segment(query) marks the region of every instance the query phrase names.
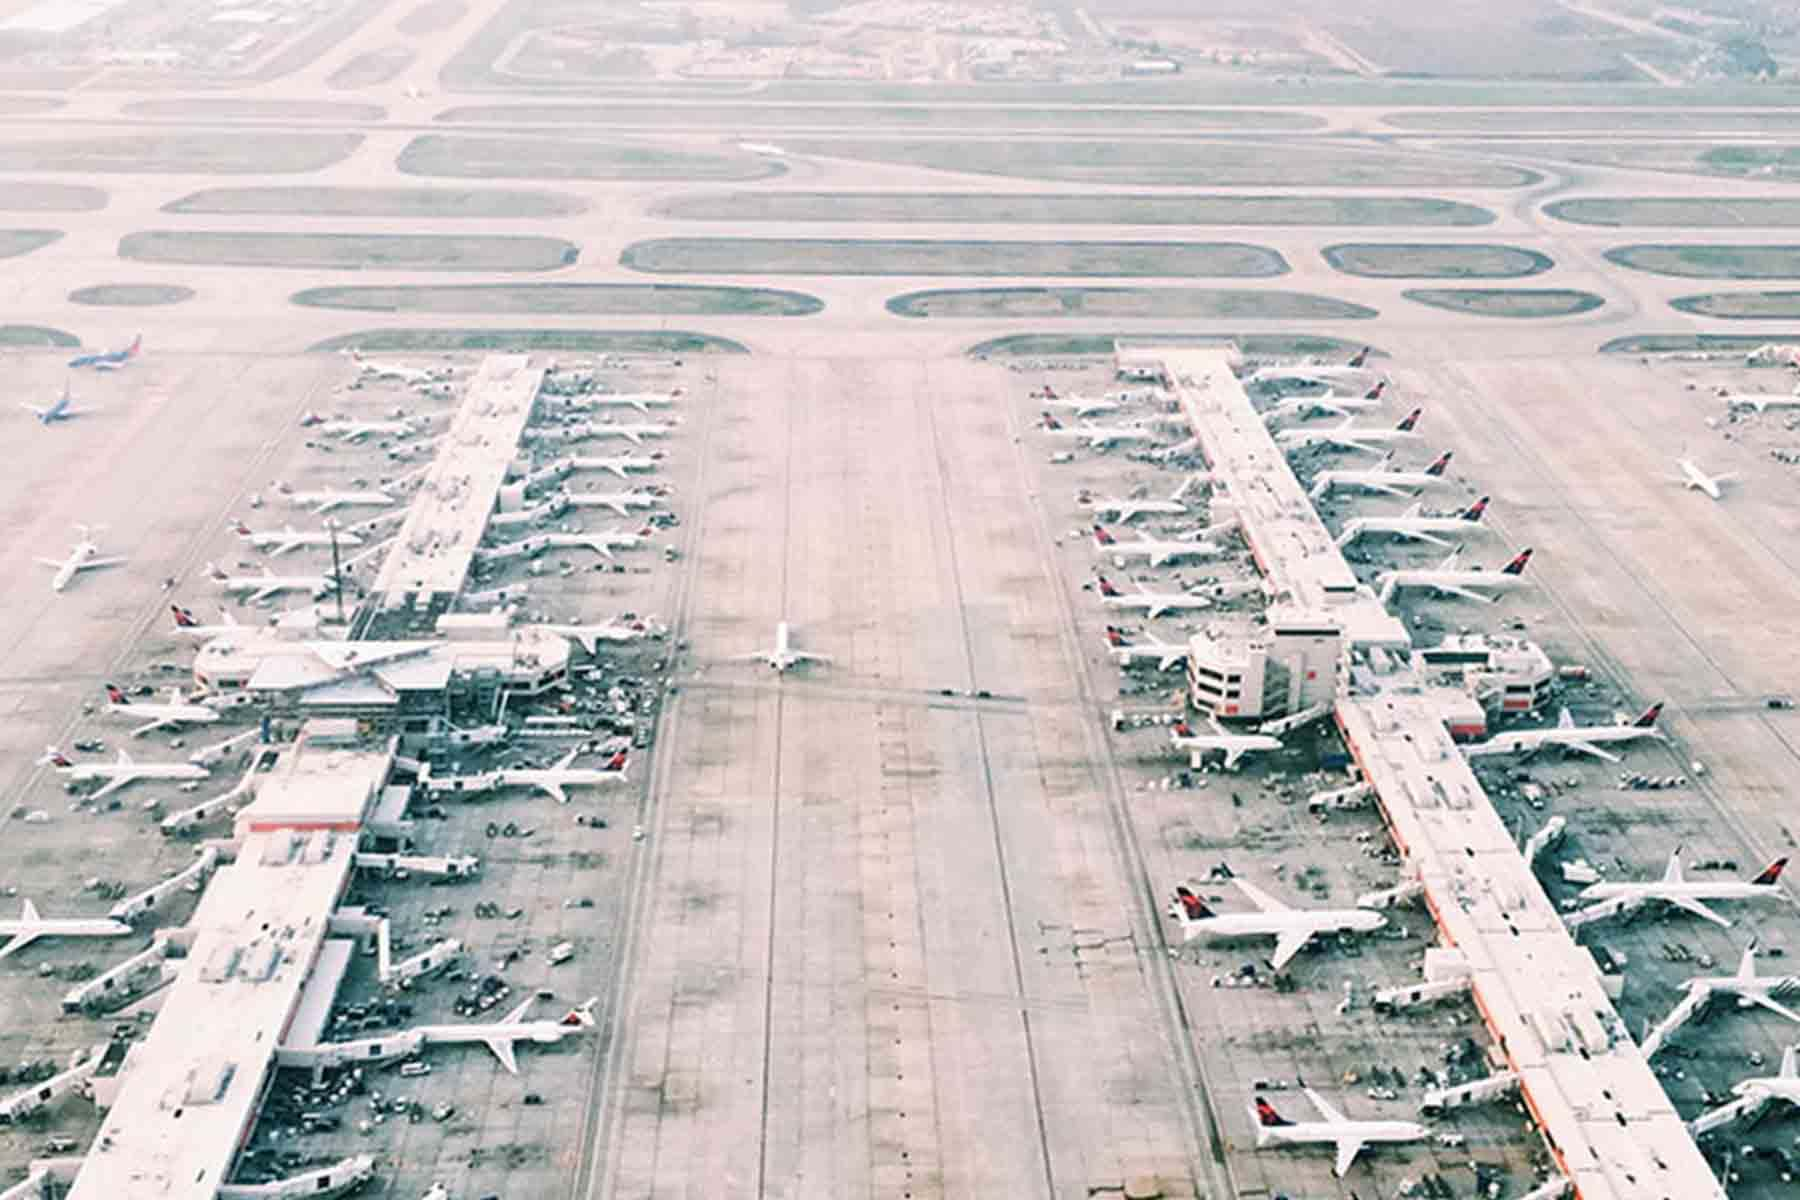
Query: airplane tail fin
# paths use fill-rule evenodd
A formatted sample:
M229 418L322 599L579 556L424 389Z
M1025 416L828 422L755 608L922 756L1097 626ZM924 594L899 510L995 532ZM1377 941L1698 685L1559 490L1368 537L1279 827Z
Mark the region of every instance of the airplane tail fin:
M1364 366L1369 356L1372 351L1372 347L1365 345L1355 354L1349 360L1347 365L1352 368L1360 368Z
M1652 705L1633 723L1635 728L1654 728L1664 706L1664 701L1659 701Z
M139 332L134 338L126 350L126 357L134 357L141 351L143 337Z
M1752 885L1765 886L1772 886L1776 885L1789 860L1785 856L1775 860L1755 877L1751 881Z
M1041 424L1044 429L1052 431L1060 430L1064 428L1060 421L1050 412L1046 411L1042 413Z
M1461 519L1473 522L1481 521L1490 502L1490 496L1483 496L1460 514Z
M1522 575L1533 553L1532 548L1527 547L1520 552L1501 569L1502 574L1517 576Z
M1115 626L1109 625L1105 627L1105 633L1109 646L1116 648L1124 647L1129 644L1122 630Z
M620 750L611 757L606 765L605 770L621 772L625 770L628 757L628 751Z
M1784 1050L1779 1071L1779 1077L1790 1079L1800 1077L1800 1045L1790 1045Z
M1412 432L1422 416L1422 407L1416 407L1397 423L1395 429L1402 432Z
M190 628L198 626L198 622L189 609L177 604L171 604L171 611L176 628Z
M1282 1116L1265 1098L1257 1097L1254 1102L1254 1113L1256 1117L1259 1129L1283 1127L1293 1125L1292 1121Z
M1178 885L1175 891L1175 899L1183 919L1190 921L1208 919L1215 915L1205 903L1199 895L1184 885Z
M130 701L123 691L113 684L109 683L104 686L110 704L122 706L129 705Z
M1096 523L1092 528L1094 539L1097 544L1103 547L1116 545L1116 539L1101 525Z
M1380 380L1364 394L1364 399L1373 401L1381 399L1388 382L1385 378Z
M1453 451L1446 450L1426 468L1424 474L1435 477L1443 477L1453 456Z
M40 914L33 901L28 898L22 900L22 911L21 920L26 923L32 923L40 920Z
M47 746L45 755L37 761L41 765L47 764L59 768L68 768L75 764L55 746Z
M1102 574L1097 577L1097 585L1103 597L1115 598L1121 595L1117 588Z

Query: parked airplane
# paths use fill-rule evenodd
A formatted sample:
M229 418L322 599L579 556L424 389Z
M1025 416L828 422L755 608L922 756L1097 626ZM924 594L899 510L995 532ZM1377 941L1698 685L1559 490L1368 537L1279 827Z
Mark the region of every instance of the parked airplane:
M624 480L632 472L649 472L655 470L661 457L661 451L651 455L628 455L597 457L575 457L569 460L571 470L596 470L607 471Z
M1277 943L1268 963L1274 971L1280 971L1317 935L1344 932L1368 932L1383 928L1388 923L1381 913L1368 909L1297 909L1289 907L1244 880L1233 877L1233 881L1259 910L1251 913L1219 914L1212 911L1197 893L1185 885L1178 886L1169 914L1181 924L1184 943L1199 938L1218 940L1274 938Z
M323 575L292 575L278 576L265 566L262 575L233 576L222 571L212 564L208 564L210 575L224 592L239 594L246 603L256 603L285 591L306 591L316 598L329 593L333 586L331 578Z
M1670 856L1664 875L1659 880L1643 882L1603 882L1590 885L1579 894L1580 900L1607 904L1616 911L1630 911L1652 902L1675 906L1724 927L1732 924L1703 902L1710 900L1786 899L1786 894L1779 885L1779 878L1788 861L1786 857L1778 858L1751 880L1693 881L1685 879L1678 847Z
M251 627L239 624L229 611L221 609L221 625L203 625L190 610L178 604L170 604L177 636L202 640L208 640L219 637L247 634L252 632Z
M1340 395L1332 391L1322 396L1296 396L1281 400L1263 412L1265 423L1272 423L1286 417L1307 418L1317 413L1348 418L1359 412L1372 411L1381 407L1387 381L1382 379L1360 396Z
M1069 412L1079 418L1102 415L1122 410L1126 405L1114 396L1087 397L1076 394L1061 396L1047 384L1041 392L1033 393L1033 398L1039 399L1045 408Z
M322 514L342 506L384 506L396 503L395 498L384 491L363 489L359 490L317 491L293 491L286 494L290 503L299 506L311 507L315 513Z
M1099 552L1121 558L1137 556L1144 557L1150 566L1157 567L1182 558L1211 558L1225 553L1225 546L1198 538L1186 539L1158 539L1140 531L1135 541L1119 542L1103 525L1095 524L1092 529Z
M431 1025L414 1027L413 1032L420 1034L427 1044L482 1043L488 1047L508 1073L516 1075L518 1071L515 1049L519 1042L555 1044L567 1037L582 1035L596 1026L592 1011L598 997L571 1009L559 1020L526 1021L525 1014L535 1001L535 996L525 1000L498 1021L490 1024Z
M1364 347L1343 364L1290 365L1265 367L1252 371L1247 378L1253 382L1278 382L1287 381L1319 383L1328 385L1338 380L1366 376L1370 369L1367 365L1371 347Z
M1253 1111L1257 1124L1256 1136L1258 1148L1273 1145L1332 1144L1335 1148L1334 1174L1340 1178L1344 1177L1361 1150L1370 1143L1405 1143L1419 1141L1429 1136L1425 1127L1415 1122L1398 1120L1350 1121L1310 1088L1305 1088L1304 1093L1320 1114L1321 1120L1310 1122L1296 1122L1283 1117L1267 1099L1259 1096L1255 1101Z
M1159 670L1169 670L1185 661L1189 653L1187 646L1165 643L1147 633L1134 640L1117 627L1109 625L1105 629L1109 648L1119 666L1128 668L1138 660L1156 660Z
M1377 468L1367 470L1345 469L1323 469L1316 474L1309 494L1314 500L1322 497L1339 487L1350 487L1397 496L1408 496L1419 489L1445 482L1445 473L1454 453L1446 450L1424 469L1413 471L1391 469L1392 453L1385 457Z
M103 371L117 369L135 358L141 350L142 335L138 334L128 346L120 350L79 355L69 361L67 365L72 368L92 367Z
M1104 450L1114 445L1126 442L1155 441L1155 433L1145 425L1115 425L1105 426L1084 422L1073 428L1065 426L1052 414L1046 411L1042 415L1041 426L1049 436L1083 440L1093 449Z
M255 548L267 551L271 557L279 556L298 548L309 547L330 547L334 541L342 548L353 548L362 545L362 537L344 530L334 531L330 528L312 531L298 531L290 524L280 530L255 532L240 521L235 524L235 532Z
M1155 619L1170 611L1206 609L1212 607L1212 601L1204 596L1183 591L1167 592L1152 592L1139 583L1137 593L1122 593L1103 575L1096 575L1097 583L1105 607L1125 610L1142 610L1148 619Z
M570 787L602 786L627 781L627 751L622 750L615 753L602 768L577 768L572 765L579 752L579 748L571 751L549 768L502 768L496 772L498 786L518 786L535 788L550 796L560 804L568 804L569 798L566 789Z
M189 763L137 763L122 748L114 763L77 763L69 759L53 746L39 762L53 765L66 780L75 783L103 780L103 786L88 796L88 800L97 800L138 780L199 781L210 777L207 768Z
M359 379L370 381L393 380L408 384L422 384L444 379L452 373L448 366L425 368L409 367L402 364L365 359L357 349L351 349L346 352L357 367Z
M377 421L327 420L316 423L316 431L322 435L337 437L346 442L357 442L368 436L395 437L405 437L417 432L417 426L412 421L400 420Z
M600 438L617 437L626 439L635 445L641 445L646 438L668 437L676 426L668 423L644 422L615 424L603 423L586 425L578 436Z
M1184 721L1178 723L1171 729L1171 742L1176 748L1187 751L1198 757L1214 751L1222 752L1224 756L1223 769L1234 770L1244 755L1254 752L1265 752L1281 750L1283 744L1277 737L1261 733L1235 734L1225 731L1214 719L1211 723L1212 733L1197 733Z
M57 400L47 407L42 407L21 402L20 407L32 413L41 424L48 425L64 420L98 411L96 408L81 408L72 406L73 399L69 383L65 379L65 389Z
M117 685L109 684L105 685L108 701L103 710L109 714L146 719L147 723L134 730L130 736L137 737L160 728L174 728L194 724L210 724L220 720L220 714L212 707L187 701L177 687L167 689L164 702L133 703Z
M749 653L740 657L747 660L760 660L778 673L784 673L802 662L815 662L828 663L833 660L826 655L794 650L791 645L790 625L785 621L779 621L776 627L774 648Z
M63 559L37 558L40 564L54 569L51 585L52 592L59 593L82 571L109 567L124 564L129 560L123 557L97 558L98 546L91 538L91 527L84 525L76 525L82 539L73 545L68 555Z
M1495 594L1527 585L1523 573L1534 551L1527 547L1496 571L1455 567L1461 548L1454 551L1436 568L1390 570L1378 576L1380 602L1386 605L1396 590L1403 588L1426 588L1443 595L1453 595L1485 602L1497 602L1500 597Z
M43 918L30 898L22 901L22 915L16 920L0 919L0 936L8 939L0 949L0 959L5 959L40 938L77 937L111 937L127 935L132 932L131 926L116 920L100 918Z
M1737 477L1730 474L1708 475L1690 458L1684 456L1676 460L1676 464L1682 473L1680 477L1672 477L1672 481L1681 483L1685 488L1702 491L1715 501L1722 498L1722 484L1732 481Z
M1777 1075L1748 1078L1734 1085L1732 1091L1735 1096L1744 1099L1753 1098L1764 1101L1781 1100L1791 1104L1800 1104L1800 1045L1787 1047L1784 1051Z
M1441 533L1461 534L1474 532L1482 528L1481 522L1491 498L1484 496L1460 512L1438 515L1425 515L1421 504L1415 503L1397 517L1356 517L1347 522L1336 543L1340 547L1346 546L1364 534L1385 534L1422 542L1451 549L1456 544L1434 535Z
M1296 428L1280 430L1274 436L1277 445L1286 450L1323 446L1340 449L1379 452L1379 447L1397 442L1419 440L1416 426L1422 415L1422 408L1415 408L1391 428L1359 428L1354 425L1354 418L1347 418L1342 425L1329 429Z
M598 642L616 643L638 640L648 636L648 631L643 625L618 622L595 624L545 624L536 627L564 637L577 643L590 656L596 653Z
M683 394L683 389L676 388L667 393L604 393L582 397L580 407L629 407L648 415L651 408L664 408L672 406L675 400Z
M614 511L621 517L629 517L633 509L651 509L662 503L661 497L650 491L635 489L630 491L607 493L567 493L566 500L573 507L603 507Z
M1800 408L1800 391L1789 393L1726 393L1721 397L1729 408L1750 408L1761 414L1772 408Z
M1619 756L1601 748L1606 744L1616 744L1646 739L1665 740L1664 734L1655 726L1664 704L1658 702L1650 707L1634 721L1587 727L1577 726L1568 708L1562 708L1557 726L1550 728L1502 732L1464 748L1467 756L1476 757L1509 754L1529 755L1549 746L1586 754L1610 762L1619 762Z
M1683 986L1690 995L1708 996L1722 994L1735 997L1740 1008L1760 1007L1800 1024L1800 1012L1775 1000L1774 995L1800 992L1800 977L1793 975L1759 975L1755 968L1756 942L1752 941L1744 950L1737 970L1733 975L1691 978Z
M1201 482L1202 476L1190 476L1165 499L1146 498L1142 499L1127 499L1107 497L1091 500L1087 505L1090 511L1101 516L1111 514L1110 519L1119 523L1127 523L1139 515L1150 514L1182 515L1188 511L1184 498L1190 488L1197 482Z

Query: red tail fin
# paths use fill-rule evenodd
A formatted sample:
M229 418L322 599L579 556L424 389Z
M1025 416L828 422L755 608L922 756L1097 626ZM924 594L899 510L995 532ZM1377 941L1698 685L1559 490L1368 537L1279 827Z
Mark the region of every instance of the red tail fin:
M1184 917L1189 920L1197 920L1209 918L1214 915L1201 898L1184 884L1176 888L1175 897L1181 907Z
M174 621L178 628L187 628L197 626L198 622L190 611L179 605L172 604L171 609Z
M1097 585L1103 597L1116 597L1121 594L1110 582L1105 576L1101 575L1097 577Z
M1426 468L1425 474L1436 477L1443 476L1453 456L1453 452L1448 450L1443 453Z
M1789 860L1787 857L1782 857L1773 862L1751 881L1754 885L1765 886L1772 886L1776 884Z
M1490 497L1483 496L1461 514L1461 519L1474 522L1480 522L1490 501Z
M52 749L47 757L47 761L58 768L67 768L74 765L72 761L59 750Z
M1265 1127L1278 1127L1291 1125L1293 1122L1280 1115L1265 1098L1259 1097L1255 1100L1255 1109L1257 1118L1260 1124Z
M1380 400L1387 385L1387 380L1383 379L1378 382L1365 393L1364 399L1371 400Z
M628 751L621 750L614 754L612 758L609 760L605 769L611 771L622 771L625 767L628 756Z
M1399 431L1412 432L1422 415L1422 408L1415 408L1404 417L1395 427Z
M126 350L127 357L134 357L139 353L142 343L142 336L139 332Z
M1370 346L1363 346L1356 354L1352 356L1347 365L1352 368L1360 368L1364 366L1372 349Z
M1128 645L1125 637L1120 629L1110 625L1105 627L1105 632L1109 645L1116 648Z
M128 705L129 701L125 694L115 685L108 683L105 687L109 702L115 705Z
M569 1027L577 1027L586 1025L580 1010L571 1009L560 1020L557 1024Z
M1116 540L1102 525L1096 524L1092 528L1096 543L1102 546L1116 545Z
M253 532L244 522L238 521L233 530L241 537L248 537L252 536Z
M1178 737L1188 737L1193 735L1191 728L1185 721L1179 721L1171 728L1174 735Z
M1634 723L1637 728L1651 728L1655 726L1665 703L1659 700L1647 709Z
M1534 551L1529 547L1523 550L1502 568L1502 573L1515 576L1522 575Z
M1042 425L1045 430L1059 430L1063 428L1059 420L1052 414L1046 411L1042 413Z

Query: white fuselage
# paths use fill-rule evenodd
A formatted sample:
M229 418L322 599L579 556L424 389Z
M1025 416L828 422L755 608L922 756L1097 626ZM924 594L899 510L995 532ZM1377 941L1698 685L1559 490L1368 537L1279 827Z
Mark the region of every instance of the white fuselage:
M573 507L602 507L610 509L621 516L629 516L633 509L654 509L662 500L653 492L638 490L624 492L604 493L566 493L567 503Z
M1354 450L1372 451L1381 446L1418 440L1421 435L1415 431L1392 428L1365 428L1341 427L1328 430L1318 429L1290 429L1277 432L1275 438L1278 445L1285 450L1325 446Z
M331 530L299 531L290 526L282 530L253 532L241 536L255 548L268 551L272 557L281 555L298 548L317 547L328 547L333 544L334 534ZM353 548L362 545L363 539L358 535L345 531L338 531L335 535L336 542L342 548Z
M1152 567L1183 559L1216 557L1225 552L1225 548L1217 543L1198 539L1190 540L1141 538L1133 540L1116 541L1097 547L1100 553L1120 558L1144 557Z
M1446 569L1398 569L1382 573L1377 579L1385 595L1403 588L1429 588L1453 593L1461 591L1504 592L1528 586L1530 582L1523 574L1510 574L1500 570Z
M595 470L609 472L621 478L632 472L650 472L656 470L657 460L648 456L636 455L620 455L597 457L574 457L569 460L570 470Z
M1338 1145L1346 1141L1361 1144L1382 1143L1404 1143L1418 1141L1430 1136L1425 1127L1415 1122L1393 1120L1330 1122L1323 1121L1297 1122L1276 1126L1260 1126L1257 1131L1258 1145Z
M382 491L368 490L346 490L342 491L315 491L290 493L288 499L292 504L314 508L315 512L323 513L339 507L350 506L387 506L396 502L394 497Z
M1326 470L1317 473L1310 494L1316 499L1340 487L1395 494L1428 487L1446 482L1445 477L1421 471L1367 470Z
M1683 473L1685 487L1702 492L1712 499L1717 500L1722 498L1721 478L1712 476L1703 471L1692 461L1684 458L1678 461L1678 465Z
M1584 888L1578 897L1583 901L1606 901L1611 900L1650 901L1676 898L1701 901L1716 900L1787 899L1786 893L1779 885L1759 884L1743 880L1726 880L1704 881L1682 880L1684 881L1600 882Z
M1185 941L1202 939L1218 941L1263 938L1279 938L1295 934L1311 937L1338 932L1369 932L1385 927L1386 918L1377 912L1360 908L1345 910L1316 909L1312 910L1262 911L1214 915L1181 921Z
M1212 607L1212 601L1204 596L1193 595L1183 592L1135 592L1103 597L1103 603L1108 607L1121 610L1142 610L1149 618L1154 619L1169 611L1199 610Z
M1173 499L1148 499L1142 500L1110 499L1093 502L1090 506L1090 511L1098 515L1112 514L1109 519L1121 523L1129 522L1139 515L1149 514L1172 515L1185 515L1188 510L1183 502Z
M1417 539L1443 544L1433 535L1475 533L1485 528L1482 522L1454 515L1431 516L1357 517L1347 522L1338 540L1339 546L1345 546L1366 534L1383 534Z
M313 575L298 575L286 576L269 574L264 576L227 576L218 581L220 588L227 593L251 595L259 599L288 591L304 591L317 595L327 590L331 583L326 577Z
M1559 728L1511 731L1498 733L1481 742L1463 747L1469 757L1514 753L1525 754L1548 747L1617 744L1646 739L1664 740L1664 735L1656 728L1623 724L1607 726Z
M1178 749L1199 757L1214 751L1224 753L1226 768L1234 767L1246 753L1279 751L1284 745L1277 737L1265 734L1214 733L1171 733L1171 742Z

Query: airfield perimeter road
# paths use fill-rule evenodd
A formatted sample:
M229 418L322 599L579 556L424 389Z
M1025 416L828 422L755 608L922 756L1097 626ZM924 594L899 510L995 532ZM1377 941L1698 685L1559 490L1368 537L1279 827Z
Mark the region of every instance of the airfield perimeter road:
M705 516L680 694L665 717L675 750L659 789L649 900L616 1072L608 1082L608 1130L591 1194L974 1195L1005 1191L1077 1196L1145 1175L1181 1182L1211 1164L1146 888L1122 843L1094 709L1070 704L1080 688L1055 574L1047 565L992 370L965 363L855 358L735 363L722 369L704 489ZM785 678L734 658L766 642L779 619L792 621L798 646L832 650L833 663ZM940 688L993 691L990 700L940 697Z

